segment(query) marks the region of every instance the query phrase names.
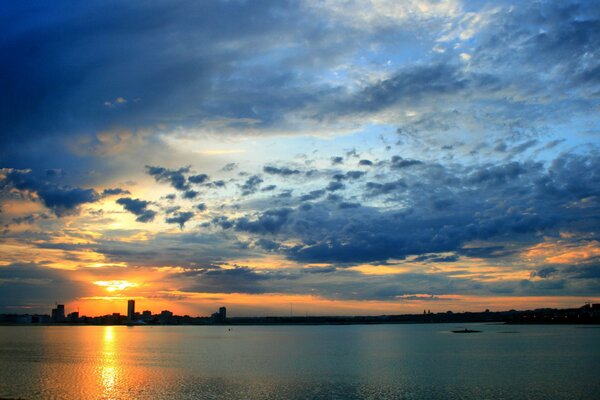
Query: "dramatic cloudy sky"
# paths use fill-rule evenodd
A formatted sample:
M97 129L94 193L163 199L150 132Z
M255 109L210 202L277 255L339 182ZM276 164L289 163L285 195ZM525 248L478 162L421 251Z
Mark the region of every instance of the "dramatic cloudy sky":
M201 2L4 2L0 7L0 312L48 312L56 300L86 315L125 310L124 299L135 298L139 308L203 315L224 304L232 315L364 314L573 306L600 299L600 3L596 1L466 1L453 0L231 1Z

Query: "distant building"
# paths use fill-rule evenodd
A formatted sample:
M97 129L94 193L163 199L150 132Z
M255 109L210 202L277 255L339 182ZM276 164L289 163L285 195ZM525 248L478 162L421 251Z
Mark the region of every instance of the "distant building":
M141 319L145 322L149 322L151 319L152 321L152 313L150 310L146 310L142 312Z
M218 323L227 321L226 320L226 307L220 307L218 312L214 313L211 316L211 320L212 318L213 322L218 322Z
M162 310L159 317L159 321L162 323L170 323L173 317L173 312L166 310Z
M67 320L70 322L79 322L79 313L80 312L76 311L69 314Z
M60 304L55 308L51 310L51 318L52 322L64 322L65 318L65 309L64 305Z
M135 300L128 300L127 316L127 320L129 321L133 321L135 316Z

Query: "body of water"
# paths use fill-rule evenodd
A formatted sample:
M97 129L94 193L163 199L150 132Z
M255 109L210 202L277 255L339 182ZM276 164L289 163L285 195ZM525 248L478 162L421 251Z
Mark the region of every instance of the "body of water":
M471 324L466 325L425 324L417 325L282 326L0 326L0 398L45 399L395 399L600 399L600 329L593 327L565 326L518 326ZM454 334L451 330L466 327L482 333Z

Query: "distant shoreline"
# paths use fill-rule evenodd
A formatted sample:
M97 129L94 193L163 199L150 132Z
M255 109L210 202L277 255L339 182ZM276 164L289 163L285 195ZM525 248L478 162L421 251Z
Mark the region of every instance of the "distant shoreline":
M455 313L450 311L442 313L434 313L370 316L315 316L245 317L232 317L218 320L206 317L173 316L165 320L154 320L147 322L138 321L130 322L122 319L115 321L109 318L104 319L97 317L82 317L78 322L68 321L50 323L38 316L11 314L0 314L0 325L36 326L243 326L258 325L262 326L283 325L367 325L390 324L429 324L452 323L458 324L475 323L482 323L512 325L600 325L600 304L587 304L579 308L561 309L541 309L521 311L514 310L493 312L487 310L483 312L471 312ZM33 317L37 317L39 322L29 322Z

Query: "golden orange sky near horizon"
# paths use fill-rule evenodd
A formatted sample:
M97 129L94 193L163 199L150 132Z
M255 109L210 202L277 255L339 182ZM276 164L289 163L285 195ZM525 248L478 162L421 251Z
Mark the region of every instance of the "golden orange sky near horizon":
M157 296L170 296L171 300L149 297L135 296L134 291L117 295L95 296L77 299L66 303L67 313L79 309L80 315L95 316L119 313L124 316L127 312L127 300L132 299L136 301L136 311L150 310L154 314L158 314L163 310L169 310L178 315L208 316L222 306L227 306L229 316L291 316L362 315L402 314L422 313L425 309L435 313L448 311L459 312L479 312L488 309L492 311L521 310L541 308L566 308L579 307L588 302L600 302L599 297L565 296L497 297L485 296L441 295L437 300L405 300L387 301L365 300L334 300L308 295L222 293L185 293L181 292L157 293ZM427 298L427 295L416 295L415 297Z

